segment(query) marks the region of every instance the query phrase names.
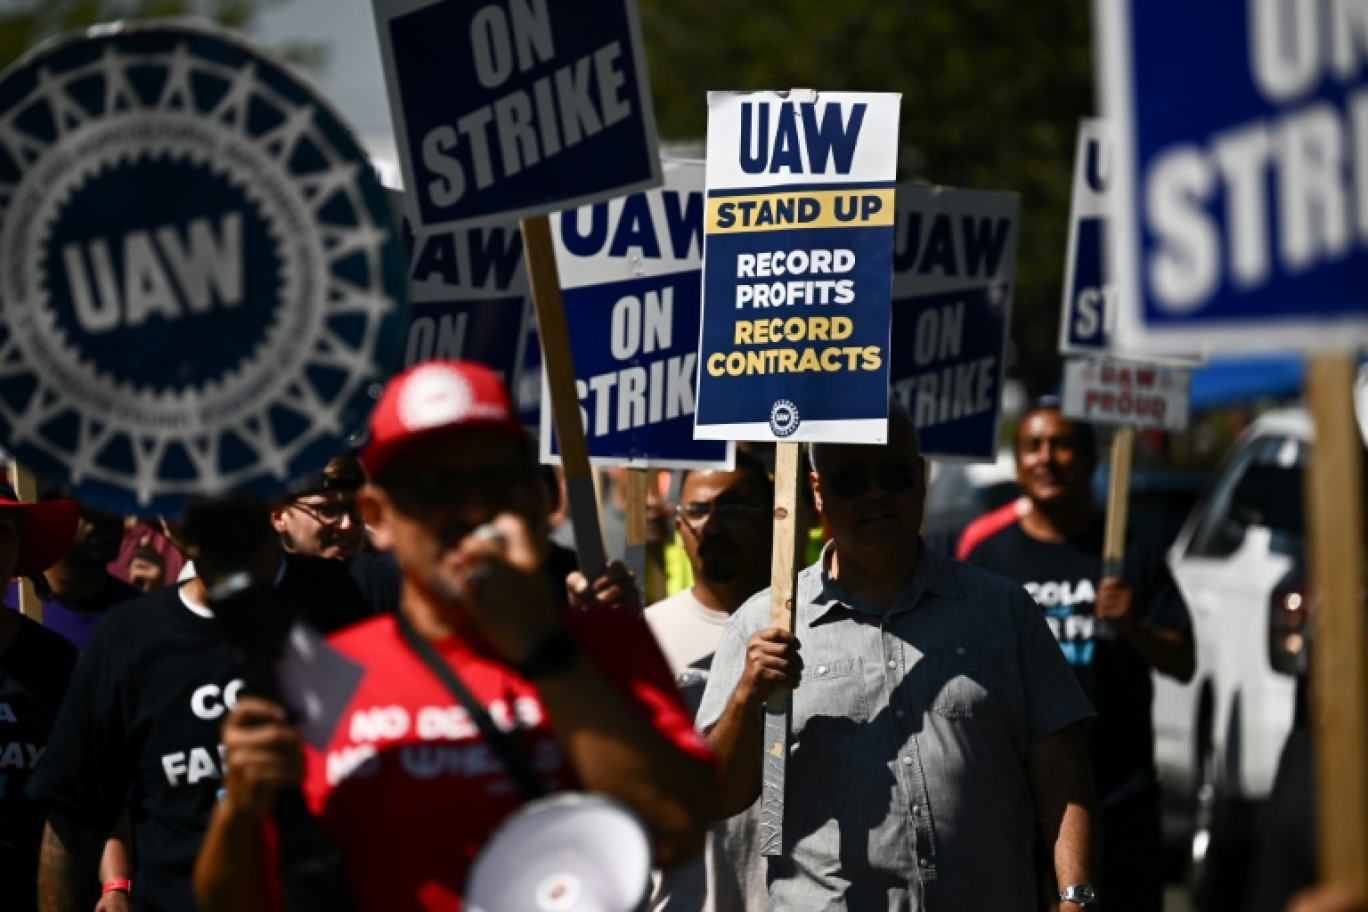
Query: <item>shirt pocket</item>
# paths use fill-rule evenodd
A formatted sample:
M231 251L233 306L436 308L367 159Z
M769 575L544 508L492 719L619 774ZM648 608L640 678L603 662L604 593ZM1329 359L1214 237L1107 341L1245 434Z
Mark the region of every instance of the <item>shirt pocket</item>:
M922 661L928 664L929 673L924 679L929 691L928 698L932 711L945 718L975 718L992 712L1003 699L1003 660L999 650L991 648L948 647L925 656Z
M843 657L835 659L814 661L805 664L802 681L795 695L794 729L801 730L815 717L830 717L856 722L867 721L869 714L869 699L863 679L863 666L860 657Z

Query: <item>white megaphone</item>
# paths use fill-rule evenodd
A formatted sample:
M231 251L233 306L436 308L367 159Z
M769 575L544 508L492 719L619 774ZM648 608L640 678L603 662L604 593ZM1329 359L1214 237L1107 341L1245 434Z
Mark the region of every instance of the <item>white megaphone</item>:
M470 912L636 912L645 906L650 883L651 849L648 834L637 816L621 803L603 796L580 793L561 793L528 803L500 825L472 864L465 886L465 907Z

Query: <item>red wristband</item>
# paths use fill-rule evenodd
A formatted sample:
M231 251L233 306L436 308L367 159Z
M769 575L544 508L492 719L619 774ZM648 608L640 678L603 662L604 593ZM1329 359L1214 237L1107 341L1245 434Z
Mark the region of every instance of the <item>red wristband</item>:
M112 879L105 882L102 887L101 896L113 892L121 892L131 895L131 880L126 878L120 879Z

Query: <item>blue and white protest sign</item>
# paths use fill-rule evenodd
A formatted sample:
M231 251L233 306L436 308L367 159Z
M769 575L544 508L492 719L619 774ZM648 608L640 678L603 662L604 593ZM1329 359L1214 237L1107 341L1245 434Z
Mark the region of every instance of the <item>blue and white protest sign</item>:
M997 437L1013 293L1018 232L1019 199L1015 193L975 190L954 190L923 185L900 185L897 189L897 221L895 234L890 382L895 397L908 408L917 426L923 454L940 458L993 461L996 457Z
M709 93L703 318L698 357L700 370L695 435L702 439L856 442L880 443L886 441L894 200L900 95L884 93L820 93L796 90L788 93Z
M1097 0L1101 42L1099 50L1106 114L1115 126L1116 275L1123 282L1117 334L1126 349L1180 353L1212 349L1358 346L1368 327L1368 161L1368 118L1364 115L1368 49L1362 4L1297 0L1194 3L1183 0Z
M350 132L290 66L262 55L234 35L182 22L104 28L43 46L0 77L0 438L36 475L69 480L78 497L122 513L177 513L185 498L239 489L272 496L292 479L322 466L363 423L380 383L397 367L405 317L405 262L383 190Z
M1059 348L1063 354L1094 354L1107 351L1112 345L1111 334L1116 321L1118 284L1110 279L1108 266L1107 237L1111 216L1110 195L1112 143L1103 120L1088 119L1080 122L1074 166Z
M594 462L639 467L691 468L728 467L732 446L725 441L693 439L703 250L704 172L702 163L666 162L664 187L552 216L552 228L589 455ZM541 433L543 460L553 458L550 409L543 411Z
M402 366L407 367L428 359L471 359L489 366L511 390L518 383L529 314L528 283L521 238L516 223L484 225L465 229L445 229L415 236L404 219L404 238L409 257L410 320L405 337Z
M653 112L635 2L628 0L374 0L377 28L405 184L410 191L411 215L422 230L536 215L606 199L660 184Z

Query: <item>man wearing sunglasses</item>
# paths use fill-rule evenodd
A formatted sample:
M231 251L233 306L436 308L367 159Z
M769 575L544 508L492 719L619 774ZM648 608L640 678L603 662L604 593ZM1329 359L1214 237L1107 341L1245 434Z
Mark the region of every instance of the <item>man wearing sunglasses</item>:
M768 586L772 543L773 486L763 462L753 454L738 450L732 471L689 471L683 478L674 524L692 568L693 585L648 608L645 616L669 663L690 712L696 712L703 695L713 655L728 619L748 598ZM651 907L658 912L763 912L769 905L757 841L758 808L713 825L704 857L683 867L664 872L654 890Z
M1064 417L1055 397L1045 397L1023 415L1015 436L1017 477L1030 506L1024 514L981 537L964 559L1017 581L1031 594L1054 632L1065 657L1099 714L1088 734L1088 747L1101 806L1101 875L1108 892L1108 912L1159 912L1163 906L1162 833L1160 795L1154 760L1151 669L1186 682L1192 675L1195 659L1188 614L1156 543L1132 539L1121 576L1104 578L1103 560L1104 518L1091 501L1091 480L1098 461L1096 437L1090 425Z
M761 791L763 703L778 688L793 688L781 854L766 860L773 908L870 910L983 909L998 912L1035 912L1038 898L1032 851L1037 824L1052 850L1061 888L1079 906L1091 905L1093 805L1091 775L1076 726L1093 714L1039 611L1018 584L927 550L919 540L925 494L925 468L911 416L891 403L887 445L814 445L812 480L819 510L833 538L819 561L801 572L795 598L795 633L769 627L769 591L756 595L738 610L722 635L697 721L714 746L723 783L715 813L732 814L749 807Z

